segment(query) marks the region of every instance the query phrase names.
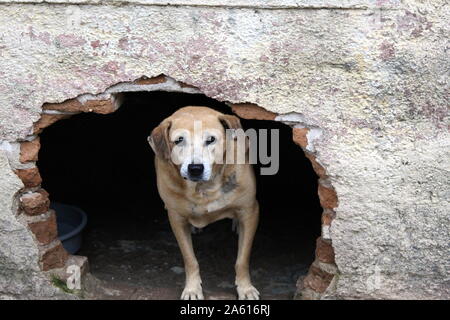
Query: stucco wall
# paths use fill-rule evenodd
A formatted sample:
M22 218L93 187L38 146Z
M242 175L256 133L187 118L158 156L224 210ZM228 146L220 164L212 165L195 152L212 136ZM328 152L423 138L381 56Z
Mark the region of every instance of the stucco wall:
M449 180L448 58L449 10L445 0L277 1L192 1L173 1L179 6L167 6L161 1L62 1L0 1L0 147L2 155L0 164L0 297L51 296L55 294L37 271L34 244L27 231L14 215L14 194L22 187L11 170L17 151L13 142L27 138L44 102L60 102L86 93L97 94L118 83L131 81L145 75L149 77L163 73L175 79L195 86L206 95L223 101L255 103L266 109L294 119L298 125L316 129L317 134L310 147L315 149L320 163L326 168L339 199L339 204L331 229L331 236L340 274L328 298L450 298L449 285ZM6 285L11 277L16 277L13 285Z

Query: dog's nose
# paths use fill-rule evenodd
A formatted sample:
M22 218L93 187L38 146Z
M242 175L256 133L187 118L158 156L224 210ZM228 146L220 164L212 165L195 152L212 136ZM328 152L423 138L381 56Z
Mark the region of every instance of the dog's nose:
M198 177L202 175L204 170L204 168L203 164L189 164L188 167L188 171L190 175L194 177Z

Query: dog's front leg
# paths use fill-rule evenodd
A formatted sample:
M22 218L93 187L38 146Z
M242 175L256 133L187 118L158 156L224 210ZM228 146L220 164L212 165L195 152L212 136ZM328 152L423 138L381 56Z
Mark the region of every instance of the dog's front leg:
M185 287L181 295L181 299L186 300L200 300L204 299L202 290L201 281L198 262L193 249L190 225L186 219L173 212L168 212L170 224L176 238L183 257L186 277Z
M249 268L249 262L254 236L257 228L259 217L259 209L258 204L256 201L254 207L238 210L237 216L239 223L239 234L238 253L235 266L236 274L236 278L235 283L237 287L238 297L241 300L259 300L259 292L251 283Z

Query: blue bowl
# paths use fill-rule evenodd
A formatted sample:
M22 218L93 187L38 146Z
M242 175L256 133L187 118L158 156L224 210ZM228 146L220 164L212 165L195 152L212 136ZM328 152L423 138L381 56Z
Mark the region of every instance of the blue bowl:
M65 249L71 254L75 254L81 248L82 240L82 231L85 227L87 222L87 216L84 211L77 207L56 202L52 202L50 206L56 212L56 216L58 233L58 237L62 244Z

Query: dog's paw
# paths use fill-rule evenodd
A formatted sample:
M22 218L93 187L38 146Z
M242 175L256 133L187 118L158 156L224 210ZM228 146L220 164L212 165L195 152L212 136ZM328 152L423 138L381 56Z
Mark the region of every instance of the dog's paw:
M196 285L198 286L193 286L185 287L181 295L181 300L204 300L204 298L201 285Z
M250 285L242 286L237 286L237 288L238 296L239 300L259 300L259 296L260 294L259 292L253 285L249 284Z

